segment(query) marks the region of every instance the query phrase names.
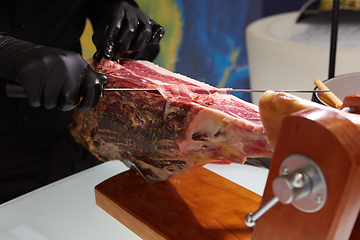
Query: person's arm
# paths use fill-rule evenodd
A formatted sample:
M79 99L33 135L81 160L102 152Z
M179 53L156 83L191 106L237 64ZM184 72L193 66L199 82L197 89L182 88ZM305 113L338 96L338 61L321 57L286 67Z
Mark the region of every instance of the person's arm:
M158 45L165 32L163 27L148 17L145 13L141 11L133 1L127 0L117 1L102 5L100 10L91 12L90 17L94 27L93 41L97 49L97 50L93 57L95 61L99 62L101 58L116 60L122 57L126 53L137 52L144 49L147 45L154 44Z
M0 76L4 77L21 85L28 98L29 104L34 107L42 106L47 109L51 109L57 107L63 111L68 111L74 108L80 101L79 108L80 111L87 111L96 105L101 94L102 85L107 83L107 77L101 74L95 73L82 57L77 53L56 48L41 46L14 38L5 34L0 34Z

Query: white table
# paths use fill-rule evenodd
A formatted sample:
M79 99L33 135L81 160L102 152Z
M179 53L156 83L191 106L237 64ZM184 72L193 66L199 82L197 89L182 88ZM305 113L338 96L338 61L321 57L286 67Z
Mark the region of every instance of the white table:
M120 161L111 161L46 186L8 202L0 205L0 240L91 240L140 239L139 237L96 205L95 201L94 188L96 185L114 175L127 170L127 168ZM233 163L230 165L208 164L206 168L260 195L263 193L268 173L268 169Z

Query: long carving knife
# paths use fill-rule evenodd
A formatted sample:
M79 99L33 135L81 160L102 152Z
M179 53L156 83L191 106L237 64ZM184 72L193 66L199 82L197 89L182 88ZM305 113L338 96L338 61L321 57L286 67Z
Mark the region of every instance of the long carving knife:
M251 89L242 89L222 88L218 88L206 89L199 87L191 87L187 90L194 93L203 94L212 94L214 93L225 94L233 92L238 92L249 93L256 92L260 93L265 92L270 90ZM128 91L158 91L158 89L154 88L140 88L136 89L126 88L104 88L102 92L103 95L105 92ZM328 92L332 90L271 90L272 91L282 92L297 93L311 93Z
M242 89L222 88L218 88L208 89L193 87L195 88L191 88L192 91L198 93L213 93L217 92L219 93L240 92L250 93L253 92L263 92L270 91L296 93L311 93L328 92L332 90L280 90L272 89L268 90L256 89ZM154 91L158 91L158 89L154 88L140 88L136 89L128 88L104 88L103 91Z
M268 91L270 90L248 89L242 89L222 88L218 88L206 89L198 87L191 87L190 90L196 93L216 93L224 94L234 92L242 92L246 93L257 92L263 92ZM6 86L6 93L8 97L15 98L25 98L27 97L22 86L12 83L8 83ZM158 91L158 89L154 88L104 88L103 93L111 91ZM272 89L272 91L277 91L293 93L309 93L324 92L328 92L331 90L280 90Z

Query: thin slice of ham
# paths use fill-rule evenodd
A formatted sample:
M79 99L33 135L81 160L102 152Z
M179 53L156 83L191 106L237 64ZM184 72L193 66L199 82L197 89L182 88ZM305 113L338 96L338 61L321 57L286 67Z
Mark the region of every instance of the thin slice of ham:
M155 88L159 91L129 91L107 92L94 109L86 113L74 112L74 121L70 127L73 136L102 161L117 160L130 160L151 180L163 180L207 163L222 160L227 160L243 163L247 157L271 157L272 151L268 145L258 110L256 105L246 102L232 95L215 91L212 86L166 70L150 62L129 60L122 59L119 63L111 61L102 62L97 68L99 72L108 76L109 80L108 88Z

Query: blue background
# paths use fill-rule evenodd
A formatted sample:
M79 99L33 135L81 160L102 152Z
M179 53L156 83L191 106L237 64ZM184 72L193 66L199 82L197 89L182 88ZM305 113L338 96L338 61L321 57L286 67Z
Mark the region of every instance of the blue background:
M306 0L280 0L276 1L272 0L175 0L180 11L183 25L182 29L183 33L179 47L174 71L218 87L246 88L250 88L246 46L245 37L245 30L248 24L262 17L285 12L299 10ZM237 96L247 101L251 101L251 97L249 93L238 93Z

